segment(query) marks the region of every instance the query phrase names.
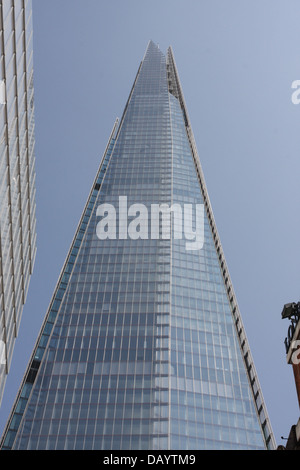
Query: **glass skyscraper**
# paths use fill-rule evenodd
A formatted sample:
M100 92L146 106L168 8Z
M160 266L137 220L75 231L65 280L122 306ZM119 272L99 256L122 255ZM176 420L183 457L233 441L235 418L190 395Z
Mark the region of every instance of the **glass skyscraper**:
M24 304L26 297L30 278L33 268L36 250L35 186L34 127L33 69L32 24L32 13L31 0L5 0L0 2L0 164L0 404L2 399L7 375L9 371L15 343L19 328Z
M54 293L38 339L2 438L2 449L103 449L147 449L274 449L275 442L214 220L171 48L165 54L150 40L140 66L121 119L115 123Z

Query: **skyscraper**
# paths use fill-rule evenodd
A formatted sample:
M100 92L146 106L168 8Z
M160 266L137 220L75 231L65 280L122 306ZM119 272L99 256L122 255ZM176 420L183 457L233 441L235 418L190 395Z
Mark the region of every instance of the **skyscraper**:
M171 48L164 54L151 40L138 71L120 122L115 123L57 285L2 439L2 449L273 449L275 443L212 212Z
M15 343L21 320L22 312L34 263L36 248L34 135L33 69L32 30L32 12L31 1L22 1L6 0L0 2L0 30L1 34L0 43L1 62L0 73L0 303L0 402L1 403L7 375L9 371Z

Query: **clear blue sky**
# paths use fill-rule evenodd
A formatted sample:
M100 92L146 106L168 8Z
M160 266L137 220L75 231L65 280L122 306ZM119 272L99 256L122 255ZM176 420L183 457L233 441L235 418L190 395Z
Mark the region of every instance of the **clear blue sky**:
M299 270L300 252L299 237L300 107L291 102L291 83L300 78L300 3L296 0L287 2L275 0L202 0L109 0L33 0L36 128L37 214L38 246L37 258L0 414L0 434L2 432L29 359L106 143L116 117L121 115L149 38L159 44L163 51L172 45L214 213L277 443L281 443L280 435L287 437L292 424L296 424L299 412L292 370L286 363L283 343L289 322L281 320L281 311L284 303L300 300Z

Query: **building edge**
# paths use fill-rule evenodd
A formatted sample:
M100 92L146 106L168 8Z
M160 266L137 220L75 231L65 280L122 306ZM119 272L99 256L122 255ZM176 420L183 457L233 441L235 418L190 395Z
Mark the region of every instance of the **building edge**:
M106 156L110 157L112 153L114 144L119 127L119 120L117 117L110 135L95 178L88 197L69 250L61 271L42 325L20 386L2 435L0 443L0 450L8 450L12 448L13 442L6 445L6 440L10 433L14 434L13 438L15 439L20 424L35 381L39 366L43 356L43 352L50 336L49 325L53 328L56 317L53 313L53 307L58 310L59 305L63 298L62 283L64 283L64 276L70 267L70 261L74 255L74 248L78 254L80 246L76 247L76 243L78 240L78 235L82 230L83 223L86 227L85 217L94 191L98 192L102 183L105 172L101 176L101 171L105 162ZM23 397L22 393L27 384L31 384L30 391L26 391ZM22 413L18 412L18 404L22 409ZM38 362L36 358L39 352L40 355L42 350L42 355L38 356ZM13 423L14 417L17 426ZM74 265L74 258L71 264ZM67 274L70 276L72 271ZM98 181L101 177L101 182ZM83 238L82 235L80 244Z
M170 90L179 100L184 116L186 130L192 153L200 186L204 201L205 208L215 245L222 274L230 304L239 344L247 375L257 414L267 450L276 450L276 442L269 418L258 377L254 364L244 326L242 320L233 286L224 254L207 189L204 176L191 125L176 65L172 48L170 45L167 51L167 59L170 69L170 81L169 86Z

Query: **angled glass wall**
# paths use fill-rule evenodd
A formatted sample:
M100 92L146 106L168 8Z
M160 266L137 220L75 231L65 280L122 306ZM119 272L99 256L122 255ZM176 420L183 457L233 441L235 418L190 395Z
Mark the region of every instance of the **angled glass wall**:
M170 401L170 447L177 449L230 449L259 448L262 444L261 431L240 350L225 286L208 219L205 216L204 231L204 247L199 250L185 250L186 240L176 240L172 241L171 317L170 352L171 356L170 371L171 380ZM204 204L193 160L190 146L187 140L183 113L177 99L170 95L173 150L173 204Z
M274 447L273 436L217 234L171 49L165 56L151 40L139 69L122 118L110 142L105 172L96 187L97 191L60 298L51 325L45 322L39 340L47 329L47 337L34 370L34 352L2 440L2 449L262 449ZM161 212L159 225L155 225L152 210L162 204L169 208L179 207L185 211L198 205L203 211L203 234L198 249L187 249L186 243L195 243L191 236L198 232L190 212L184 220L187 238L177 236L182 214L172 211L168 227Z

